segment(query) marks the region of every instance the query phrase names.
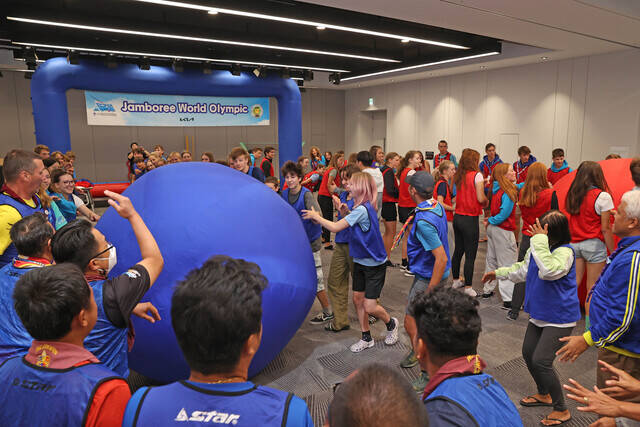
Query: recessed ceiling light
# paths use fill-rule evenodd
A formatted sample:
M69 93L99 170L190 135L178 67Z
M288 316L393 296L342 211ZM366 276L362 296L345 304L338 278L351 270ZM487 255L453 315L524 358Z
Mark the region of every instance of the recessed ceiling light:
M482 65L481 67L480 65L480 69L484 69L482 70L487 69L487 66Z
M166 6L171 6L206 11L216 10L218 13L227 14L252 18L276 21L302 25L307 25L316 27L321 26L335 30L365 34L380 37L390 38L402 40L407 39L414 42L428 44L457 49L469 49L468 47L454 44L393 34L356 28L330 24L277 16L256 13L222 8L213 8L209 6L200 5L167 0L136 0L142 2L156 4Z
M320 71L337 72L350 72L347 70L333 69L308 66L257 62L253 61L244 61L221 59L172 55L143 52L124 51L78 47L56 45L52 45L24 42L13 42L13 44L24 46L30 46L53 49L67 50L71 49L79 51L126 55L145 56L152 58L159 58L180 59L198 61L209 61L215 63L227 63L238 64L259 65L273 67L286 67L294 69L307 69Z
M404 43L409 43L410 40L408 39L402 39L401 42Z
M448 63L466 60L471 59L499 54L499 52L489 52L486 53L451 59L439 61L423 64L405 67L389 70L366 74L357 76L348 77L341 80L346 81L370 77L392 73L410 70L432 66Z
M545 61L549 59L550 58L546 56L542 56L541 59L541 60Z
M327 28L324 26L320 25L316 27L316 29L320 30L324 30Z
M94 26L52 21L41 20L18 17L7 17L8 20L17 21L27 23L86 30L134 35L163 38L212 43L261 48L266 49L282 50L313 54L344 57L384 62L400 63L401 61L391 59L368 56L325 51L264 44L205 38L171 34L158 33Z

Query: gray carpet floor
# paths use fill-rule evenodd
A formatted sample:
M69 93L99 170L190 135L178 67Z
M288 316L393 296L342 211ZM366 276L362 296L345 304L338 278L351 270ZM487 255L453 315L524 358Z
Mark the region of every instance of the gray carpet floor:
M258 375L252 379L257 383L292 392L306 401L316 426L322 426L333 394L333 384L341 382L354 370L369 363L375 362L392 366L410 381L419 375L419 368L403 369L398 365L410 347L410 340L402 328L399 342L393 346L384 345L385 326L379 322L372 326L372 334L376 342L374 347L357 354L351 353L348 347L360 338L357 316L351 303L349 313L352 329L338 333L324 331L323 326L312 325L307 321L320 311L320 305L316 300L307 318L294 337L281 353ZM524 408L517 404L521 398L536 392L535 385L522 359L521 348L529 316L523 312L515 323L506 319L506 314L499 296L488 299L479 298L482 323L482 331L479 341L479 353L488 365L486 372L492 375L501 383L520 412L525 426L537 426L542 418L549 412L549 408ZM399 268L389 268L380 301L385 308L402 323L407 295L413 279L405 276ZM556 362L555 367L563 383L567 383L567 378L574 378L587 387L595 385L596 365L596 350L590 349L572 364ZM475 265L474 288L480 295L482 287L480 280L485 267L486 243L480 243ZM567 400L573 418L566 426L587 426L596 420L595 416L577 411L575 402ZM323 268L326 279L329 270L331 251L323 250ZM392 255L392 262L400 262L400 249ZM584 331L584 322L580 322L574 332Z

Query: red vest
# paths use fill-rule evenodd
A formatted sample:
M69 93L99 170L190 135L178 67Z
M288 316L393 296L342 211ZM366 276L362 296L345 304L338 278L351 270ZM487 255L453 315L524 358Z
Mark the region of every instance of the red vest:
M406 181L407 174L411 169L407 167L402 172L400 178L399 192L398 207L416 207L416 204L411 197L408 189L409 185Z
M440 158L440 153L437 153L434 158L434 167L437 168L442 160L450 160L451 158L451 153L447 152L447 153L443 159Z
M524 167L521 167L519 161L517 161L513 164L513 168L516 174L516 184L519 184L525 182L528 170L529 165Z
M495 193L493 194L491 199L490 210L491 216L495 216L500 212L502 200L502 196L504 195L504 190L500 189ZM497 226L508 231L513 231L516 229L515 220L515 212L516 204L514 203L512 211L508 218Z
M331 194L328 189L329 173L336 168L330 167L324 172L322 182L320 185L320 188L318 194L326 196L331 198ZM341 183L339 173L337 173L334 180L334 184L339 187Z
M569 222L570 230L572 238L572 242L575 243L594 238L598 238L604 242L604 238L601 229L601 217L595 212L595 202L602 190L594 188L587 192L580 207L580 213L576 215L570 215Z
M318 189L319 181L315 182L311 181L306 184L303 186L313 192L317 191ZM302 181L309 179L314 173L317 173L315 171L311 171L304 176ZM286 187L282 189L284 190L283 191L287 188Z
M570 168L565 168L558 172L553 172L551 168L549 168L547 174L547 178L549 182L553 185L563 177L569 173Z
M265 172L265 176L274 176L274 168L271 162L267 159L263 157L260 164L260 169L264 172L263 166L265 161L269 161L270 165L270 169L269 174L266 174Z
M482 206L479 202L478 203L474 179L478 171L470 171L466 173L463 181L457 190L456 201L456 214L470 216L480 216L482 213Z
M446 195L443 200L444 203L450 206L452 205L452 197L451 191L449 185L447 181L443 179L441 179L437 182L436 187L436 192L433 196L437 199L438 194L437 190L442 183L445 185L446 189ZM453 221L453 211L445 210L448 222L449 221Z
M382 199L383 203L390 202L395 203L399 202L397 198L392 197L387 193L386 186L383 189L383 197ZM384 180L385 174L390 173L393 175L394 173L392 168L386 168L382 173L383 177L383 181ZM396 188L398 187L397 182L394 175L394 181Z
M554 190L550 189L544 189L537 194L536 204L532 207L520 205L521 215L523 224L522 229L523 235L532 236L528 228L535 223L536 219L542 216L543 214L551 209L551 202Z

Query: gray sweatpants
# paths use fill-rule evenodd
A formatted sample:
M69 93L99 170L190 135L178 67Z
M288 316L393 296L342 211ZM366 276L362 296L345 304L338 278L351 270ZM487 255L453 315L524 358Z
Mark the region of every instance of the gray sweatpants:
M500 267L509 267L517 261L517 247L515 237L513 231L509 231L493 225L489 224L487 228L487 237L486 272L493 271ZM484 286L483 293L489 293L493 291L498 283L500 292L503 302L510 302L512 298L514 286L513 282L507 279L500 279L492 281L486 282Z

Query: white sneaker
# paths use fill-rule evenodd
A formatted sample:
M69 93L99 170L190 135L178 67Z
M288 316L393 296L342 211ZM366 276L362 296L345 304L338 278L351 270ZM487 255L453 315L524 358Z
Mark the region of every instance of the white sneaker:
M409 271L410 270L405 270L404 272L404 276L409 277L415 277L415 274Z
M464 292L465 294L475 298L477 296L477 292L470 287L465 287Z
M455 279L453 280L452 289L456 289L460 288L464 286L464 283L458 279Z
M387 331L387 334L384 341L386 345L392 345L396 343L398 339L398 334L399 326L398 319L394 317L393 316L394 323L395 321L395 326L393 330L389 331Z
M358 353L366 349L370 348L374 346L374 340L369 341L365 341L361 339L359 341L351 346L350 347L350 351L354 353Z

